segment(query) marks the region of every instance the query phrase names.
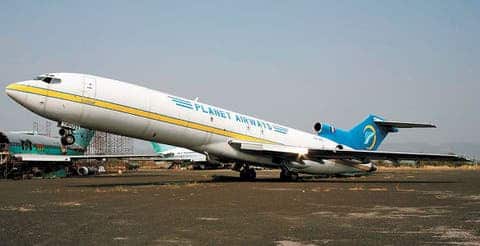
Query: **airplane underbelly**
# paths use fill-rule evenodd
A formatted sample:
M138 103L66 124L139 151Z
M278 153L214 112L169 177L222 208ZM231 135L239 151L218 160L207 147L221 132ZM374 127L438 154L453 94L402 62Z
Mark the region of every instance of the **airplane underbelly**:
M45 113L47 118L57 121L76 122L83 113L83 106L80 104L60 99L49 97L45 106L49 109Z
M196 123L193 121L195 120L194 116L194 112L184 110L179 112L179 118L188 120L187 121L187 122L184 135L182 137L186 147L191 148L198 148L205 145L205 144L209 142L211 135L211 133L204 131L199 130L195 128Z

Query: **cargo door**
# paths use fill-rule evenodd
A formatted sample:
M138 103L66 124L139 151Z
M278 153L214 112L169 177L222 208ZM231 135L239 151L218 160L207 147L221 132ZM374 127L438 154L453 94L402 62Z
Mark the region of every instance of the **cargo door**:
M81 121L86 122L93 120L93 113L90 111L94 108L90 107L95 104L96 90L96 82L95 78L89 77L84 77L83 86L83 95L81 107L82 107L81 112Z
M89 77L85 77L84 80L83 96L87 98L95 99L96 93L96 82L95 78Z

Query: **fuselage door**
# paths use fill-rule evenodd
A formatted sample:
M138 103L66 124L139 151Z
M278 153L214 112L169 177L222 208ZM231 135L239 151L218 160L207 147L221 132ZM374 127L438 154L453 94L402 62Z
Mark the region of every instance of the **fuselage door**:
M95 78L89 77L85 77L84 80L84 85L83 96L85 97L94 99L96 95L96 82Z

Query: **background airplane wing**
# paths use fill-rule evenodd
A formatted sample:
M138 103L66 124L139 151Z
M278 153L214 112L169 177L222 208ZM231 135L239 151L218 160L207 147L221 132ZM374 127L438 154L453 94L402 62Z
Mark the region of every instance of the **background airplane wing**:
M62 155L50 155L32 154L15 154L14 156L16 160L27 162L34 162L32 161L39 162L69 162L71 161L70 156Z
M74 160L81 160L94 159L98 160L109 159L120 159L145 158L142 160L157 160L161 161L162 160L167 161L171 159L157 154L149 154L141 155L143 154L111 155L53 155L31 154L17 154L13 156L20 161L31 162L35 161L36 162L70 162Z
M115 155L79 155L71 156L69 157L73 160L88 159L95 159L99 160L104 159L122 159L141 158L162 158L163 156L164 155L156 154L117 154Z
M231 141L230 145L240 150L251 152L261 153L266 155L282 157L289 159L295 159L301 157L312 160L333 159L346 159L369 160L392 160L396 161L401 160L423 160L446 161L468 161L467 159L456 155L444 154L415 153L403 152L377 151L352 150L332 149L315 149L273 144L267 144L242 141Z

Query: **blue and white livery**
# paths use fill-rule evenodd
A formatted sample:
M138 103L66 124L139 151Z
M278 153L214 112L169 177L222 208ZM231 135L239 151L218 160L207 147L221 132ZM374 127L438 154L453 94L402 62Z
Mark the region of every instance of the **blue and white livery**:
M371 161L380 159L397 160L407 159L412 160L432 159L437 160L464 160L458 156L452 155L413 153L385 152L376 150L388 133L395 132L400 128L423 127L435 127L430 124L422 124L388 121L379 116L371 115L350 130L337 129L326 124L315 123L315 135L278 124L203 103L167 94L132 84L91 75L67 73L52 73L39 76L35 79L11 84L6 89L7 94L14 100L36 114L67 125L72 124L91 129L187 148L206 155L209 160L234 162L238 164L235 168L243 178L253 178L257 175L251 166L262 166L282 169L281 179L296 179L299 173L333 175L371 172L377 170ZM72 139L66 139L67 144Z

